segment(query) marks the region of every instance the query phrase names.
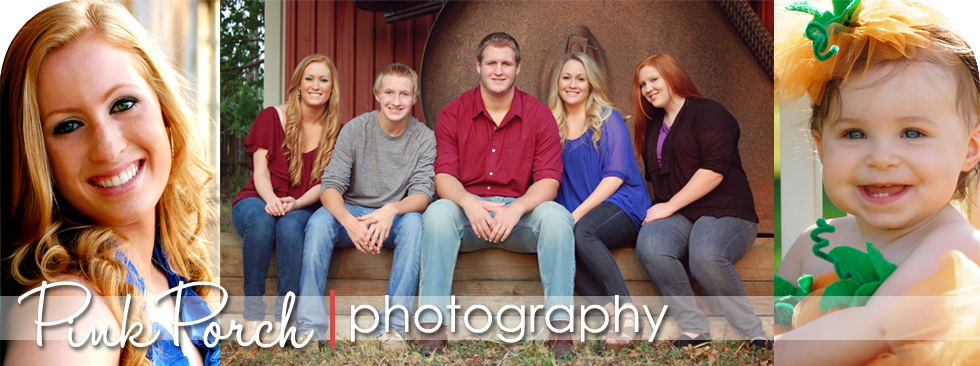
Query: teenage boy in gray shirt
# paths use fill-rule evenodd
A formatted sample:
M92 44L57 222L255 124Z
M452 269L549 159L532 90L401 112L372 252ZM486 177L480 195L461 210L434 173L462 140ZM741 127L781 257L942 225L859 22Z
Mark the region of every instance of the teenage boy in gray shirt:
M391 306L402 305L408 310L393 309L390 321L381 311L377 333L386 349L405 348L403 335L411 313L419 277L422 227L422 214L434 195L434 164L436 149L434 132L409 114L417 100L418 78L414 70L403 64L396 63L388 66L377 75L373 92L382 109L363 114L349 121L340 132L329 163L321 179L321 207L309 219L306 229L297 316L298 334L307 334L312 330L322 340L328 327L328 318L322 302L330 260L334 248L354 247L364 254L378 254L381 247L394 248L394 256L387 294L391 296ZM392 331L385 332L389 321Z

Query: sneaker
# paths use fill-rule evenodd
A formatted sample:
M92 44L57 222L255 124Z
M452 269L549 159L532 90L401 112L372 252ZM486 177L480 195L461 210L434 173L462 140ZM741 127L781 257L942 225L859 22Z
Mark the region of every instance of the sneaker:
M757 338L750 341L750 346L760 349L772 350L773 344L771 340L767 339L766 339Z
M398 332L394 330L390 330L382 335L378 339L381 344L381 348L386 351L393 352L403 352L408 348L406 343L402 335Z
M671 343L672 348L681 349L690 346L696 349L702 347L707 346L709 341L706 338L704 334L699 334L693 338L685 334L681 334L676 340Z

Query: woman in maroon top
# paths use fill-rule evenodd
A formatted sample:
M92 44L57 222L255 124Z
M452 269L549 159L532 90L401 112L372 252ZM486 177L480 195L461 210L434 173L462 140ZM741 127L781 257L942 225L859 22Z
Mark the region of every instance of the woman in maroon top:
M692 288L682 262L687 261L692 275L709 295L706 300L716 300L724 311L729 324L751 339L754 347L771 347L760 320L753 312L738 274L733 266L753 245L758 228L752 193L742 167L738 149L739 125L732 115L717 102L703 98L687 74L670 55L656 54L646 58L637 67L630 97L635 117L635 153L644 159L646 178L653 186L653 204L647 211L637 238L637 254L644 268L664 297L683 334L672 344L677 347L706 345L710 327L707 316L697 307Z
M235 229L243 238L243 270L245 299L243 312L246 333L243 338L250 339L258 323L265 318L265 304L262 300L273 248L276 254L277 286L278 297L273 317L276 321L274 331L262 338L267 339L276 337L280 325L283 297L290 291L298 295L306 222L319 206L320 177L328 163L341 127L339 82L335 65L328 57L318 54L309 56L302 60L293 73L287 93L287 101L282 105L264 109L253 124L245 144L252 159L250 166L254 172L237 196L232 209L232 218Z

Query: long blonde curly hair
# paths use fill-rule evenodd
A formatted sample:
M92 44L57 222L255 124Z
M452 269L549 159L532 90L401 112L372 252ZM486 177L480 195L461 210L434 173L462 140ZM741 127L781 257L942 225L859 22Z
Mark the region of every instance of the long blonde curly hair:
M583 63L589 85L589 94L586 101L586 123L593 132L592 141L594 148L598 149L598 145L602 132L601 127L609 117L615 109L608 96L605 79L596 62L587 54L580 52L572 52L562 56L557 63L552 74L551 83L548 100L548 105L557 121L562 147L567 142L568 136L567 118L564 103L559 95L558 84L563 66L572 59Z
M67 2L54 5L37 14L19 31L11 43L0 76L0 92L3 96L0 124L3 130L0 145L9 173L2 179L3 237L3 259L9 271L3 278L5 293L19 292L45 281L53 282L65 276L80 277L107 299L128 294L140 299L142 295L134 285L127 282L127 267L117 259L118 248L129 244L127 240L110 228L96 225L76 212L54 186L43 136L37 93L39 71L44 60L52 51L90 34L111 45L137 55L137 64L159 101L165 125L169 133L173 157L169 179L155 208L156 226L171 269L191 282L212 281L209 246L213 243L208 232L215 222L216 214L211 196L214 171L207 161L205 120L195 115L189 104L188 84L172 67L147 33L126 9L117 4L96 0ZM129 342L121 351L121 365L148 365L147 348L137 348ZM150 323L142 306L132 306L130 317L146 326ZM106 302L122 326L123 306L118 301ZM197 287L196 291L202 296L208 296L209 287Z
M307 66L312 63L322 63L327 66L331 74L332 90L323 115L319 117L323 124L322 132L317 145L319 149L311 171L309 184L319 181L324 170L328 164L341 128L342 117L340 110L341 100L337 68L329 57L319 54L314 54L303 59L293 72L287 92L287 96L284 126L285 136L283 144L289 163L290 186L299 186L303 169L302 153L305 145L305 136L302 131L301 121L302 113L299 95L300 84Z

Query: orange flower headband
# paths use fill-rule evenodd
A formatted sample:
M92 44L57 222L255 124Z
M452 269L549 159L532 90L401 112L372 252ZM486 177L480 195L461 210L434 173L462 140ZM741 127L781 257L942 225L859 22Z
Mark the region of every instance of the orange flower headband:
M824 10L823 6L813 2L818 0L799 0L784 8L777 6L775 41L775 96L777 100L797 100L807 91L812 101L821 101L827 83L835 78L846 79L856 70L867 71L880 61L902 58L915 58L918 49L931 47L925 29L949 20L940 13L925 5L905 0L833 0L834 11Z

